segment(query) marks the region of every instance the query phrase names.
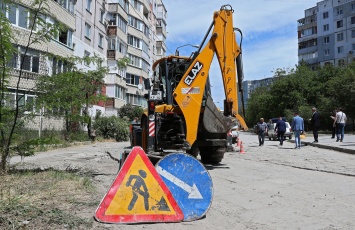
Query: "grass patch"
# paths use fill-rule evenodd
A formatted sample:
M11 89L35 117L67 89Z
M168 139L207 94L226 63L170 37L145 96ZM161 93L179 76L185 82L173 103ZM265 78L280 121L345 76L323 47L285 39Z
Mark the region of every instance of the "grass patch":
M83 212L87 212L87 208L92 206L97 203L93 202L95 190L88 177L76 175L75 173L50 170L40 172L27 170L25 171L14 171L7 175L0 176L0 229L78 229L76 228L86 229L91 227L93 222L91 218L84 218L77 215Z

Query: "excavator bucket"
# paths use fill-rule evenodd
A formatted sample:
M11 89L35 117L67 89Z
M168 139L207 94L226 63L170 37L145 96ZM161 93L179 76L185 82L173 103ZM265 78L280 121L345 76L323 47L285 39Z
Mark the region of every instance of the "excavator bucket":
M220 138L217 136L222 136L226 135L229 130L234 126L232 117L228 117L224 116L214 103L210 95L208 95L205 108L203 115L203 125L205 129L210 135L215 137L216 138Z

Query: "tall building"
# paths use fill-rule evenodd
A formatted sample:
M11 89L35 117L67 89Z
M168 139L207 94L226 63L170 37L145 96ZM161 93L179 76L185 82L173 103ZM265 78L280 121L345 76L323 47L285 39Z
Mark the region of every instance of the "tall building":
M166 23L166 10L161 0L144 0L140 1L136 0L107 0L107 13L106 17L107 23L107 37L108 41L107 60L110 71L106 78L106 95L110 98L106 103L106 113L116 115L119 108L125 104L130 104L143 107L147 106L144 96L147 92L149 85L149 78L152 77L151 67L154 61L161 55L165 55ZM116 64L117 60L121 60L126 57L130 60L126 68L118 68Z
M59 32L58 36L54 37L49 42L35 43L28 43L32 27L35 33L43 28L38 25L33 25L31 18L30 8L38 8L40 5L33 6L34 0L23 0L21 1L12 1L12 4L5 4L0 1L0 8L4 16L8 19L11 24L14 36L13 43L18 52L14 54L11 61L8 65L10 68L10 78L8 84L8 90L6 94L5 104L9 106L14 106L17 100L20 106L29 105L35 100L36 90L36 81L40 75L48 75L66 70L66 64L51 57L50 55L66 57L74 55L73 48L72 35L75 30L74 0L60 1L49 0L44 4L40 6L50 11L52 15L47 15L41 14L41 19L47 23L54 24L61 23L67 30ZM43 124L43 127L49 129L60 129L64 126L62 122L53 121ZM42 127L41 120L41 113L33 120L32 128ZM17 95L15 90L18 82L20 82ZM26 46L29 44L29 48L26 53ZM20 70L22 67L22 74L20 79ZM26 108L33 111L35 112L34 108Z
M45 43L31 45L29 51L23 60L21 57L29 35L29 29L31 25L29 9L34 0L17 0L12 4L6 5L0 2L0 8L12 24L13 31L19 35L13 40L20 54L15 54L10 64L12 68L11 73L11 82L15 87L21 65L23 66L23 79L20 86L23 103L35 100L35 79L41 75L51 75L68 70L65 62L45 55L49 54L65 57L76 56L80 57L95 56L102 58L109 71L105 78L105 86L100 93L105 95L109 98L105 103L99 102L90 109L90 115L94 116L99 112L105 116L118 115L118 109L125 104L131 104L137 106L146 107L145 95L149 86L149 80L153 75L151 67L156 60L165 55L166 45L165 46L166 33L167 13L162 0L45 0L52 15L41 15L46 21L53 24L60 23L66 28L57 36ZM78 68L88 71L97 68L92 64L78 64ZM10 86L9 93L9 101L15 102L15 96ZM10 8L6 12L5 7ZM20 62L24 60L24 65Z
M305 61L313 67L320 65L322 66L329 64L336 66L346 65L354 60L355 44L355 1L343 0L325 0L317 3L317 6L305 10L305 17L298 20L298 55L299 61Z
M96 56L104 60L103 65L106 66L106 59L107 43L106 34L105 15L106 7L105 0L76 0L73 13L75 16L75 30L72 34L73 46L73 55L80 57L92 56ZM89 110L89 116L95 117L97 113L105 114L105 104L102 102L98 102L97 104L92 106ZM97 68L94 64L83 63L81 64L77 64L77 68L85 71L94 70ZM103 87L100 92L102 95L106 95L106 87ZM67 1L57 0L58 3Z

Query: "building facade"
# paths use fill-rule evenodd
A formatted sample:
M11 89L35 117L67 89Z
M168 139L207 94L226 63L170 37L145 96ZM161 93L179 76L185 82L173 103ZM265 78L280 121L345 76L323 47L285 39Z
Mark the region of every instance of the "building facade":
M298 55L299 61L304 61L313 67L331 64L335 66L342 66L354 61L355 43L355 1L345 0L325 0L317 3L317 6L305 10L305 17L298 20Z
M23 103L35 100L35 81L38 76L56 74L67 70L66 63L55 58L50 58L47 54L64 57L79 56L77 57L96 56L102 59L109 70L105 77L105 86L100 93L105 95L109 98L105 103L101 102L91 107L89 113L93 117L98 113L107 116L118 115L118 109L125 104L131 104L135 106L147 107L144 96L149 88L149 80L152 76L151 65L159 58L165 55L166 23L167 12L161 0L45 0L46 6L51 15L41 15L46 22L54 24L61 23L65 29L59 32L58 36L52 38L49 42L32 44L25 58L21 58L24 48L27 44L31 25L29 10L34 0L21 0L8 4L1 3L0 8L6 17L11 22L14 33L18 35L14 40L14 44L20 53L15 54L10 65L12 67L8 102L17 100L12 92L11 85L15 88L21 66L23 70L23 75L20 86ZM78 64L77 68L87 71L97 68L92 64ZM22 59L26 63L21 63Z
M106 103L106 115L116 115L119 108L125 104L129 104L142 107L146 107L146 101L144 97L149 87L149 80L152 76L151 66L159 57L159 55L165 55L166 23L166 10L161 0L145 0L141 1L135 0L108 0L106 9L107 37L108 42L107 53L107 63L110 71L106 78L106 93L109 99ZM117 62L126 58L129 60L126 67L122 68L117 66ZM164 23L164 27L160 26Z

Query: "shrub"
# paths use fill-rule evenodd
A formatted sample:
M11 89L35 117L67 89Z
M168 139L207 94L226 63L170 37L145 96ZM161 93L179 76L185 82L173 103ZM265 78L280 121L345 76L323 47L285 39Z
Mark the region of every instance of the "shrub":
M132 104L128 104L121 107L118 112L120 117L121 118L128 117L131 122L135 117L136 117L140 118L143 112L143 109L141 107L135 106L130 105Z
M129 124L126 120L113 116L109 117L100 117L95 120L94 125L94 129L96 130L96 134L101 136L107 139L113 138L117 141L127 141L129 137Z

